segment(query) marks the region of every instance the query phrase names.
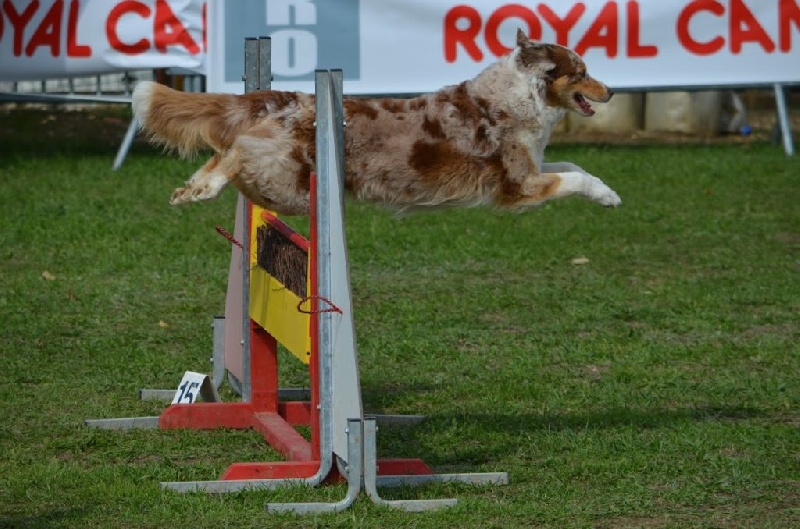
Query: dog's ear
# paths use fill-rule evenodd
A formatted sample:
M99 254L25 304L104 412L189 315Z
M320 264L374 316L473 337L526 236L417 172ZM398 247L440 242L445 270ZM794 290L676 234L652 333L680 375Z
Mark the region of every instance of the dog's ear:
M518 28L517 37L517 43L520 50L517 60L523 68L535 70L545 74L551 71L556 67L550 45L529 40L522 30Z
M520 27L519 29L518 27L516 37L517 42L517 46L522 47L526 44L531 42L530 41L527 36Z

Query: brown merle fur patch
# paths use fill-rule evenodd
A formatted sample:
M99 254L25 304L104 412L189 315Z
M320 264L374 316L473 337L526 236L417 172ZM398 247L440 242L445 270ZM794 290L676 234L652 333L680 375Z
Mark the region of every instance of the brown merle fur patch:
M376 109L371 101L359 99L349 99L343 103L346 115L351 118L358 116L363 116L372 120L376 119L378 115L378 109Z
M426 115L423 120L422 128L431 138L436 139L441 139L446 137L440 121L435 117L431 118L430 116Z

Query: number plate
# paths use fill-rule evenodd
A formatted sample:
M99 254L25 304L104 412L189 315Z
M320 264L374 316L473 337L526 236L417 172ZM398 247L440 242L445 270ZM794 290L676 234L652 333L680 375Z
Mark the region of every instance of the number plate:
M174 396L171 404L191 404L196 402L201 395L205 401L214 402L220 402L219 397L208 375L196 372L186 371L183 377Z

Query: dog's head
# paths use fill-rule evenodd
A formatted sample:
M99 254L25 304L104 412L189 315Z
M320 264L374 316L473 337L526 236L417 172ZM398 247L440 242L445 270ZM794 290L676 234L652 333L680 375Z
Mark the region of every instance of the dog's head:
M583 116L592 116L595 112L588 100L596 102L608 102L614 93L606 85L589 76L583 60L572 50L556 44L546 44L529 40L522 30L517 30L517 44L520 52L516 55L517 67L524 71L543 77L545 81L545 97L547 106L558 107L573 111Z

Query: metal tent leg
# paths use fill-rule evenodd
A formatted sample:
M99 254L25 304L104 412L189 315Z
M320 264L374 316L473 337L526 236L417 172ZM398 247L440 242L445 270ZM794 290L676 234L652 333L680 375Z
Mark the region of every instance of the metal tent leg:
M123 163L127 155L139 125L137 120L134 116L131 121L123 140L118 150L112 169L115 171L119 169Z
M774 84L774 91L778 121L782 135L785 153L790 156L794 156L794 147L792 135L791 124L789 119L785 95L785 91L783 85L779 84Z

